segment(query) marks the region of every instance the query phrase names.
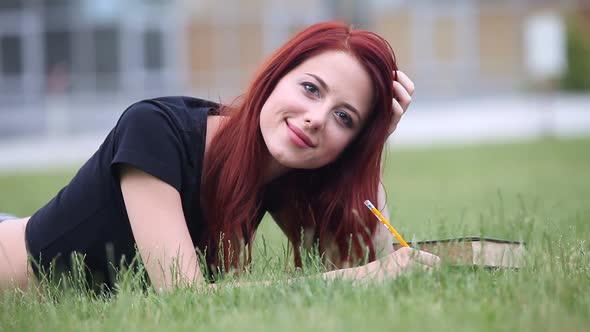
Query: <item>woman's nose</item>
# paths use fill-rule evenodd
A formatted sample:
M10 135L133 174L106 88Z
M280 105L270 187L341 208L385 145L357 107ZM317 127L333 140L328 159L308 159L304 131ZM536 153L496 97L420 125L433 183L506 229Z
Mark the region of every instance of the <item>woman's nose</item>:
M327 121L328 111L321 107L316 107L314 108L308 109L304 116L304 125L306 129L314 131L318 131L323 129Z

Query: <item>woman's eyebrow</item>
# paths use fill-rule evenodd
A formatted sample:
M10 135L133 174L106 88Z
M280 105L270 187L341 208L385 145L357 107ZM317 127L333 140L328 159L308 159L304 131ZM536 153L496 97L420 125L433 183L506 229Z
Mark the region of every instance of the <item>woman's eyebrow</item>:
M318 76L314 74L308 73L304 73L307 75L312 77L319 82L319 83L327 93L330 91L328 85ZM343 106L348 109L352 112L356 114L356 115L359 120L361 119L360 112L353 106L348 103L344 103Z
M348 103L344 103L343 106L344 107L348 109L353 113L356 115L360 122L361 118L362 119L358 110L354 107Z
M308 73L305 74L309 76L310 76L317 80L322 87L328 92L330 91L328 85L318 76L314 74Z

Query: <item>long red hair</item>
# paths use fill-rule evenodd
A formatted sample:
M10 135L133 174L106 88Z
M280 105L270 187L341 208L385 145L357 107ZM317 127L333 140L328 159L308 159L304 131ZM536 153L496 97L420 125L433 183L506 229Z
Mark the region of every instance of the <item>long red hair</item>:
M275 209L288 219L283 221L284 229L295 250L295 266L301 266L302 233L311 234L321 253L327 248L338 247L340 264L366 258L373 261L376 252L371 240L377 225L376 219L364 205L366 198L376 203L380 176L381 157L392 116L392 83L396 66L394 53L387 41L376 34L362 30L354 30L346 24L338 22L327 22L313 25L296 35L273 54L255 76L238 105L223 108L221 112L229 113L230 117L212 141L205 159L201 190L201 203L205 216L204 230L198 244L201 249L206 248L206 263L220 269L251 262L251 246L242 251L243 245L251 242L265 209ZM372 107L368 121L358 136L334 162L319 169L309 170L293 170L269 184L264 184L264 171L271 157L263 140L260 129L260 112L265 102L281 78L308 58L330 49L348 53L359 61L371 77L374 91Z

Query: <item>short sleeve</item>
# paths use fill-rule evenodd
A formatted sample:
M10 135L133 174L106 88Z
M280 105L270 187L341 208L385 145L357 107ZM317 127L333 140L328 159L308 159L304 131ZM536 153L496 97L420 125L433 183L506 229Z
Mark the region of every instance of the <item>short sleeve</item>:
M180 192L182 175L182 132L177 119L171 110L145 101L132 105L124 112L115 128L114 134L113 157L111 164L111 169L118 164L128 164L164 181Z

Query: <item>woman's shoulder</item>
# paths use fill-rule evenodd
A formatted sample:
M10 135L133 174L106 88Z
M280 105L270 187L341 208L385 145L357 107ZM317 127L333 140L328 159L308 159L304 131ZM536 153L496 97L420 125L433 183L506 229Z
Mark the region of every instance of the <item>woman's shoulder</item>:
M220 108L220 104L208 100L187 96L162 96L164 97L149 98L138 101L130 105L126 110L142 108L142 109L149 108L158 109L168 111L177 111L181 110L186 111L193 111L203 109L213 112Z
M220 104L207 100L189 96L166 96L149 99L145 99L139 103L145 103L152 104L159 107L167 109L180 109L185 110L192 111L200 109L205 109L209 111L217 110L220 106Z
M208 114L215 114L220 105L207 100L185 96L167 96L141 100L132 104L124 110L119 119L117 127L126 126L129 124L142 127L147 129L152 125L160 126L163 122L182 131L186 131L195 130L194 126L201 127L205 125Z
M105 150L112 155L111 166L117 164L128 164L149 174L165 181L179 191L186 180L182 177L187 167L197 167L202 164L206 128L208 107L212 107L210 102L189 97L182 97L164 97L141 100L128 107L123 113L106 141Z

